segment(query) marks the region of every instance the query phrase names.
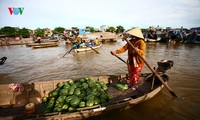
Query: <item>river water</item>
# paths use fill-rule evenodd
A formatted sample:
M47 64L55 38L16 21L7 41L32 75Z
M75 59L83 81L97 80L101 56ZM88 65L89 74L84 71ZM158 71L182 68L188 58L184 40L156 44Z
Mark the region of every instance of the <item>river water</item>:
M108 120L114 119L127 120L133 119L148 120L196 120L200 120L200 48L200 44L177 44L155 43L147 43L146 58L147 62L153 67L156 67L158 61L165 59L174 61L174 66L167 72L170 78L170 82L169 85L179 97L178 99L174 99L165 88L152 99L146 102L137 105L129 110L121 111L113 111L101 116L95 117L89 119ZM100 54L95 53L94 51L90 51L81 53L76 53L72 52L63 58L62 56L71 49L71 45L65 45L65 43L61 41L59 47L38 49L33 49L24 45L12 46L0 46L0 57L6 56L8 58L4 65L0 65L0 84L3 84L15 82L21 83L26 82L32 82L49 80L53 80L73 78L78 78L87 76L108 75L127 73L127 66L118 59L110 54L110 51L121 47L126 43L121 41L109 43L105 43L98 50ZM127 52L119 55L122 59L127 60ZM150 72L150 70L145 66L142 72Z

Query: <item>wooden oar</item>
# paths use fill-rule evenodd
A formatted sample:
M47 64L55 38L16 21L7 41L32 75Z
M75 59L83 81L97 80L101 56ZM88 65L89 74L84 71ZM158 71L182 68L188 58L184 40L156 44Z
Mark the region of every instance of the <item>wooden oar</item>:
M65 55L70 53L74 47L74 45L70 50L66 52L63 56L64 58Z
M135 49L135 48L131 42L129 40L125 39L126 41L131 47L135 52L144 62L153 73L154 73L164 86L170 93L173 97L177 97L177 95L175 93L164 81L158 74L153 68L152 70L152 68L147 62L140 54L141 53L138 53Z
M112 51L109 52L113 55L126 64L127 64L124 60L115 54L112 53Z
M95 50L91 45L90 48L98 54L99 54L99 52Z

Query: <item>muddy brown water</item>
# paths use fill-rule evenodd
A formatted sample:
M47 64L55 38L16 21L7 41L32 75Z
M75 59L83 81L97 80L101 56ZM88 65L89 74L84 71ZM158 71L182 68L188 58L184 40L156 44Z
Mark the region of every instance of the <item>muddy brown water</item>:
M147 62L153 67L157 67L157 62L163 59L172 60L174 61L174 66L167 72L170 78L170 86L179 97L178 99L173 99L171 95L166 89L164 89L152 99L146 102L139 104L132 108L124 111L112 111L106 114L99 116L90 118L90 119L101 120L109 120L113 119L118 120L118 119L123 120L137 119L144 120L189 120L200 120L200 48L200 44L177 44L155 43L147 42L146 58ZM71 45L65 45L65 43L61 41L59 47L37 49L33 49L24 45L10 46L0 46L0 57L6 56L8 58L5 63L6 64L0 66L0 84L4 84L16 82L20 83L62 79L75 78L79 78L87 76L108 75L127 73L127 66L118 59L110 54L110 51L121 47L126 43L121 41L110 43L105 43L97 50L101 53L99 54L93 51L74 53L73 51L62 58L66 51L70 50ZM127 53L118 55L125 60L127 59ZM145 66L142 72L150 72L148 68Z

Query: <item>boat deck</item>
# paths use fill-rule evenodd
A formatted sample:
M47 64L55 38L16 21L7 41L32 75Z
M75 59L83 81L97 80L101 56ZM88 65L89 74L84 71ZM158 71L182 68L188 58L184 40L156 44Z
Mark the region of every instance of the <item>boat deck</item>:
M149 74L145 74L141 76L139 86L136 90L130 89L124 90L126 91L121 91L115 88L115 84L120 82L124 82L128 79L127 75L114 76L116 75L111 76L107 76L93 77L99 80L103 81L105 80L108 86L108 90L107 92L113 96L113 100L112 98L108 103L109 104L97 105L95 106L82 108L80 109L71 116L78 115L80 116L85 110L85 114L91 110L98 109L98 107L101 111L102 107L106 107L108 111L109 110L114 108L118 108L121 106L127 106L131 105L131 101L132 100L136 98L141 100L132 101L135 104L150 98L151 97L144 96L161 85L161 83L157 84L156 81L154 87L151 91L152 78L149 78L149 81L147 76L152 76ZM36 109L35 113L30 115L26 114L25 113L25 109L23 104L23 106L19 106L5 105L0 107L0 118L5 119L20 119L18 120L24 119L43 118L46 116L54 116L54 115L58 116L62 113L57 112L53 113L43 114L44 108L45 107L41 104L36 104ZM53 82L46 84L48 82L41 82L37 84L34 85L35 89L39 89L44 92L45 89L47 93L49 89L54 89L56 86L60 81L53 81ZM31 101L31 97L34 98L40 94L40 100L43 95L41 95L46 93L38 92L33 92L34 96L32 96L29 98ZM23 96L24 100L27 96ZM26 99L24 102L26 101L27 103ZM67 116L64 114L63 114L63 115ZM126 102L129 101L130 101L130 102ZM78 112L81 111L83 112Z

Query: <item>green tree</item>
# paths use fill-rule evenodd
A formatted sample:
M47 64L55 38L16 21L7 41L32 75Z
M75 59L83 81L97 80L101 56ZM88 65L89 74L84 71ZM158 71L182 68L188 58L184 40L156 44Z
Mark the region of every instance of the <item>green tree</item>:
M142 33L146 33L147 31L147 29L142 29L144 28L141 29Z
M108 32L113 32L111 33L115 32L115 27L111 26L105 31Z
M124 27L120 25L116 27L117 29L116 28L116 33L121 33L125 31Z
M44 29L36 28L38 29L36 29L34 34L37 36L43 37L45 34L45 33Z
M89 29L91 33L94 33L95 31L94 27L86 26L86 29Z
M64 30L66 29L62 27L56 27L53 31L54 33L58 33L63 34Z
M0 29L0 34L3 35L11 37L15 37L17 35L17 31L15 27L6 26Z
M26 28L21 28L23 29L19 29L18 34L23 38L29 38L30 34L29 30Z

